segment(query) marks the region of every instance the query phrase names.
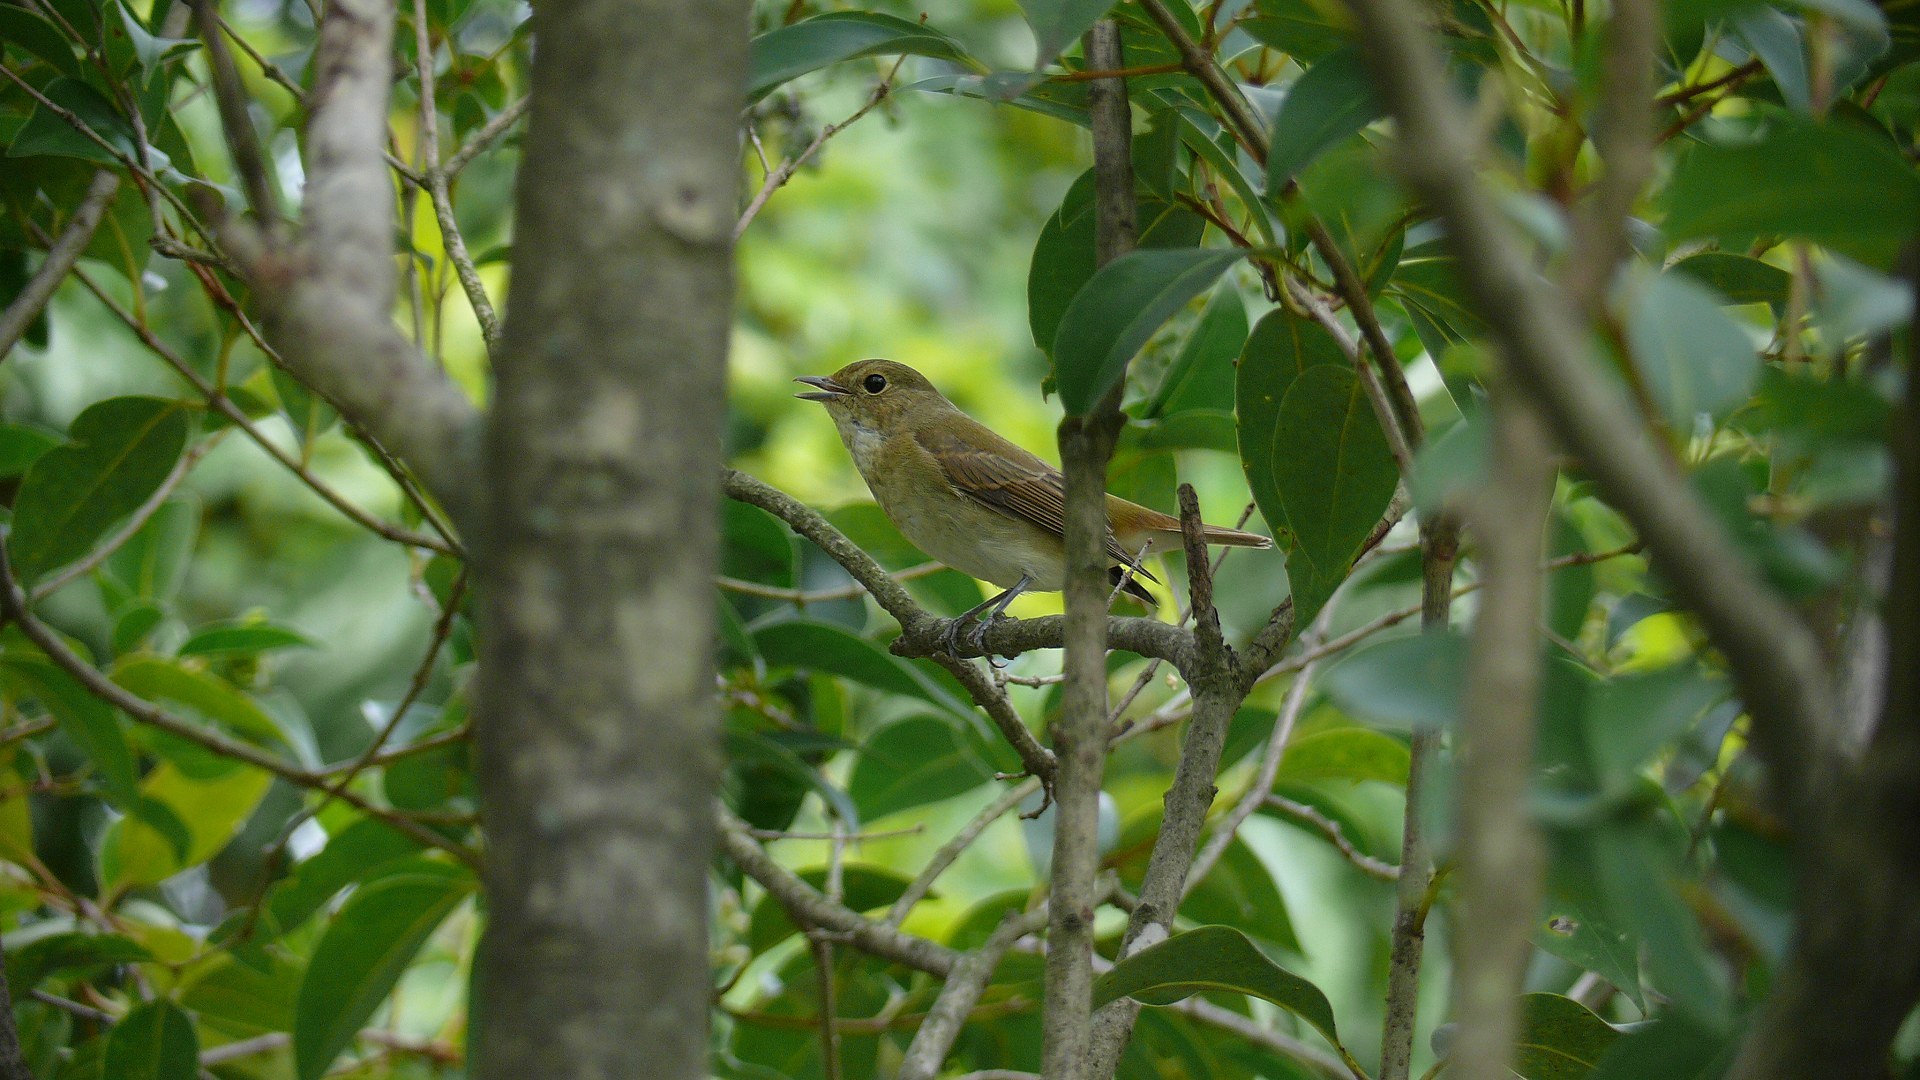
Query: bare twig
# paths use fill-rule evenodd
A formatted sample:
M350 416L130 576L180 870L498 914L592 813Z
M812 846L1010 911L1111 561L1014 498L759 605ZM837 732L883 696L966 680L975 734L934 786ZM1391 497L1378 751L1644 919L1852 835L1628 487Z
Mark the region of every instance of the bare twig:
M841 121L827 125L796 155L786 160L766 175L761 186L751 198L734 227L734 238L737 242L774 193L786 184L795 174L827 141L859 120L881 104L891 94L893 78L904 58L903 54L858 109Z
M279 223L278 199L270 178L257 133L252 124L245 91L227 46L215 0L193 0L193 8L207 54L214 96L229 149L250 205L256 217L269 232L277 231Z
M84 197L48 250L40 266L0 314L0 361L4 359L44 310L58 286L85 251L102 219L118 191L120 180L117 174L107 169L95 174Z
M441 169L434 71L435 53L431 38L425 0L413 0L421 131L422 173L442 238L443 247L480 326L484 342L490 353L497 349L501 333L500 323L473 261L455 215L446 172Z
M1046 926L1045 905L1032 912L1008 914L983 945L961 958L945 981L945 985L911 1042L896 1076L898 1080L931 1080L939 1073L942 1063L1005 953L1020 938Z
M1264 805L1310 827L1327 839L1347 861L1368 875L1382 881L1397 881L1401 875L1399 866L1374 858L1359 850L1345 834L1342 825L1315 807L1281 796L1269 793L1264 797Z
M460 173L470 162L487 148L525 115L530 99L523 97L511 103L481 128L470 135L467 141L446 160L443 167L444 175L450 179Z
M1563 286L1574 308L1591 318L1599 306L1619 260L1629 252L1626 225L1632 206L1653 168L1655 61L1659 44L1660 24L1656 6L1648 0L1615 0L1607 26L1602 114L1591 136L1606 168L1593 189L1587 211L1576 219L1570 259L1563 276Z
M924 899L937 879L990 825L1015 807L1023 800L1041 789L1039 778L1031 778L1019 784L1010 787L972 819L934 854L891 906L883 922L896 927L903 922L914 906Z
M1064 417L1057 432L1064 477L1065 625L1062 706L1052 731L1057 761L1043 1024L1043 1071L1053 1080L1077 1080L1092 1075L1089 1062L1095 874L1098 866L1098 807L1107 746L1107 538L1106 471L1123 420L1119 408L1125 381L1124 369L1088 415ZM1088 83L1094 155L1095 264L1105 265L1129 252L1136 244L1130 110L1124 78ZM1084 49L1090 69L1118 70L1124 66L1118 23L1101 19L1085 34Z

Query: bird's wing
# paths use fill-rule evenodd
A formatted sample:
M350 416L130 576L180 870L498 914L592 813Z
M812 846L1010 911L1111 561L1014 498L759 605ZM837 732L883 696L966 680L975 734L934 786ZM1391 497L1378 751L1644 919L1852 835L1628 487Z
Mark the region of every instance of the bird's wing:
M1034 455L979 425L964 437L949 430L917 431L913 438L932 455L955 490L1011 518L1028 522L1059 536L1064 536L1064 478L1060 472ZM1110 560L1127 566L1136 555L1123 549L1109 527L1105 547Z

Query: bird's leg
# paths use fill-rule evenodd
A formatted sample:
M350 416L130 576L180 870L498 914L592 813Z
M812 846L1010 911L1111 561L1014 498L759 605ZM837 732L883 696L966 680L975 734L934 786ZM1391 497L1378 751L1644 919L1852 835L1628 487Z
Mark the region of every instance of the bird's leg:
M976 651L984 649L984 638L987 627L996 619L1002 617L1009 604L1032 584L1032 577L1024 573L1015 585L956 617L950 622L943 636L948 653L958 656L961 650L961 638L964 632L969 638L968 644Z

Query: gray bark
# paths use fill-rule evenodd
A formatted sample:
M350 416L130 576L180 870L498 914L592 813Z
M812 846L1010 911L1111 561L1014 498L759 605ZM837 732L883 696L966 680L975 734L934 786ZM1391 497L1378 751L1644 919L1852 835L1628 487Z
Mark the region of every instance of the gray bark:
M525 163L518 180L514 285L485 451L491 488L477 558L484 625L478 752L488 838L489 925L481 955L477 1077L687 1078L707 1076L708 978L706 876L715 836L711 801L719 773L712 648L725 353L731 305L730 239L737 202L737 116L744 94L746 4L645 0L555 0L541 5Z

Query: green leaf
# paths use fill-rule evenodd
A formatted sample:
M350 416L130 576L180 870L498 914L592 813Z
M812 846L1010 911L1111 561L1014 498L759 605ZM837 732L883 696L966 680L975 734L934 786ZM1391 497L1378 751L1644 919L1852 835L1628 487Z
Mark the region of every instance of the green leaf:
M107 1041L103 1075L121 1080L196 1080L199 1075L199 1046L191 1021L182 1010L167 1000L161 999L140 1004L130 1011L112 1028Z
M102 571L134 596L147 601L165 602L174 596L184 578L200 530L201 504L197 494L186 492L169 499L149 519L144 526L103 564Z
M109 968L150 960L153 956L146 947L129 938L114 933L66 932L39 937L22 945L9 945L6 958L6 973L12 993L23 998L43 980L56 975L90 978Z
M1296 954L1302 951L1285 901L1276 884L1272 873L1248 844L1237 837L1228 844L1213 869L1180 905L1180 918L1197 923L1224 925L1239 929Z
M1452 725L1457 718L1461 691L1464 686L1467 650L1465 638L1449 633L1423 633L1366 645L1339 662L1322 676L1319 687L1348 714L1399 728Z
M952 720L929 716L912 716L886 725L865 742L855 760L847 791L868 822L894 812L941 801L971 790L991 780L995 771L980 747L968 738L970 730L957 729Z
M1338 1048L1339 1044L1332 1008L1324 994L1310 982L1270 961L1243 933L1228 927L1204 926L1171 937L1122 960L1095 983L1093 1006L1096 1010L1121 997L1133 997L1147 1004L1166 1005L1202 991L1229 991L1261 998L1289 1011L1317 1029Z
M1744 329L1722 310L1724 300L1686 274L1660 274L1649 281L1628 316L1627 334L1637 363L1652 394L1675 429L1690 433L1698 415L1705 414L1719 420L1749 396L1761 370L1755 346Z
M1244 302L1234 289L1221 289L1212 296L1161 380L1144 414L1146 418L1167 417L1193 410L1221 412L1232 409L1235 377L1234 359L1242 352L1250 333Z
M10 157L51 156L74 158L111 166L120 165L121 159L78 130L64 118L36 102L36 107L6 150ZM118 108L90 86L75 79L61 77L49 82L41 91L49 101L72 114L103 141L131 159L138 160L138 143L134 131ZM154 157L165 160L157 150L149 150Z
M61 444L61 439L56 435L30 425L9 423L0 425L0 478L10 478L19 476L26 472L37 459L51 449ZM24 10L0 6L0 12Z
M293 629L266 622L238 622L207 627L193 634L178 650L180 657L254 655L286 648L313 648L314 642Z
M1531 993L1521 998L1521 1028L1517 1044L1518 1053L1513 1070L1525 1080L1582 1080L1604 1055L1621 1033L1582 1004L1570 998L1550 993Z
M1304 369L1288 386L1269 436L1270 490L1252 489L1255 499L1287 549L1287 570L1294 600L1294 618L1311 621L1346 576L1362 546L1391 501L1399 476L1379 423L1355 373L1347 367L1323 364Z
M269 909L281 932L290 931L306 921L349 884L365 882L392 872L421 851L420 843L376 818L359 818L334 834L317 854L299 864L286 878L275 884L268 898Z
M1807 59L1800 26L1782 11L1770 6L1752 6L1731 15L1732 32L1764 65L1787 105L1802 113L1809 111L1811 96Z
M795 585L798 554L792 532L784 524L767 512L751 505L729 500L723 506L723 526L722 573L729 577L789 589Z
M250 742L263 746L280 746L297 752L298 748L270 715L242 690L213 675L186 667L170 659L154 656L136 656L125 659L115 666L112 675L114 681L130 692L149 701L172 702L186 706Z
M1644 1012L1646 1005L1640 983L1639 948L1636 940L1598 914L1589 897L1564 897L1549 900L1548 907L1551 916L1540 925L1534 936L1534 943L1545 951L1583 970L1592 972L1626 995Z
M301 446L310 450L314 441L333 427L338 422L339 414L328 401L308 388L276 365L268 369L270 377L281 406Z
M1121 378L1128 362L1167 319L1215 283L1222 273L1246 254L1243 250L1135 250L1100 268L1069 304L1057 331L1053 352L1057 383L1063 406L1070 415L1084 415Z
M1310 64L1346 46L1353 38L1350 18L1342 5L1313 0L1258 0L1254 7L1255 17L1242 22L1240 27L1257 41L1286 53L1303 64Z
M190 776L171 762L163 762L140 782L142 799L163 807L186 828L187 842L183 851L145 816L128 816L111 823L101 844L101 877L113 887L153 885L212 858L230 843L263 799L274 778L262 770L244 766L232 768L223 775L205 779Z
M190 52L200 45L196 39L167 38L153 35L123 1L114 5L117 10L119 26L107 26L109 54L115 53L123 44L130 54L132 62L144 73L150 74L167 59Z
M1037 71L1049 64L1078 39L1115 5L1116 0L1019 0L1037 41L1037 51L1034 67Z
M1091 169L1075 179L1058 209L1044 225L1036 241L1028 276L1029 323L1036 345L1051 356L1063 315L1094 273L1096 220L1093 205L1094 187ZM1190 249L1199 243L1206 225L1203 219L1183 207L1167 202L1144 188L1136 190L1136 217L1139 249Z
M1344 365L1346 361L1336 342L1320 327L1279 308L1260 320L1253 330L1237 367L1235 395L1240 458L1251 492L1279 543L1289 543L1289 525L1277 493L1272 447L1282 400L1299 374L1317 365Z
M186 446L190 412L183 402L143 397L121 397L97 403L80 414L72 424L69 442L40 456L29 469L15 501L12 533L8 541L18 577L27 582L85 555L108 530L146 501L163 483Z
M1319 731L1292 739L1285 749L1277 779L1285 781L1336 779L1358 782L1373 780L1405 787L1410 764L1410 753L1406 744L1390 736L1367 728L1349 727Z
M76 683L69 674L42 658L19 655L0 655L0 676L4 676L15 693L34 697L59 723L62 730L83 750L98 772L110 795L125 809L139 801L136 763L115 711Z
M1659 671L1620 674L1600 684L1588 698L1585 730L1590 758L1604 788L1624 787L1642 763L1690 727L1697 717L1729 694L1728 682L1695 662L1684 662Z
M1701 145L1681 159L1667 188L1665 230L1670 240L1714 236L1730 247L1745 246L1761 236L1797 237L1824 244L1884 269L1911 232L1911 222L1920 218L1920 177L1889 142L1850 125L1784 119L1756 141L1734 145Z
M866 56L906 54L972 63L963 47L950 36L919 23L877 12L836 12L819 15L759 35L751 43L748 89L748 102L757 101L784 82L835 63Z
M355 892L318 942L301 985L295 1009L293 1038L296 1075L302 1080L318 1080L373 1015L432 932L475 887L471 874L450 866L422 863L416 872L376 880Z
M832 624L807 620L791 620L764 626L754 633L754 643L769 666L788 666L835 675L889 693L919 698L971 719L973 710L920 670L841 627Z
M0 42L19 48L44 61L65 75L82 78L83 69L70 40L50 21L24 7L0 4Z
M1282 189L1322 152L1385 115L1373 92L1373 80L1359 49L1348 45L1314 63L1290 88L1273 123L1266 187L1270 198L1277 198Z
M1767 304L1775 307L1786 304L1791 277L1786 271L1762 260L1734 253L1715 251L1693 255L1673 265L1669 272L1684 274L1707 286L1733 304Z

